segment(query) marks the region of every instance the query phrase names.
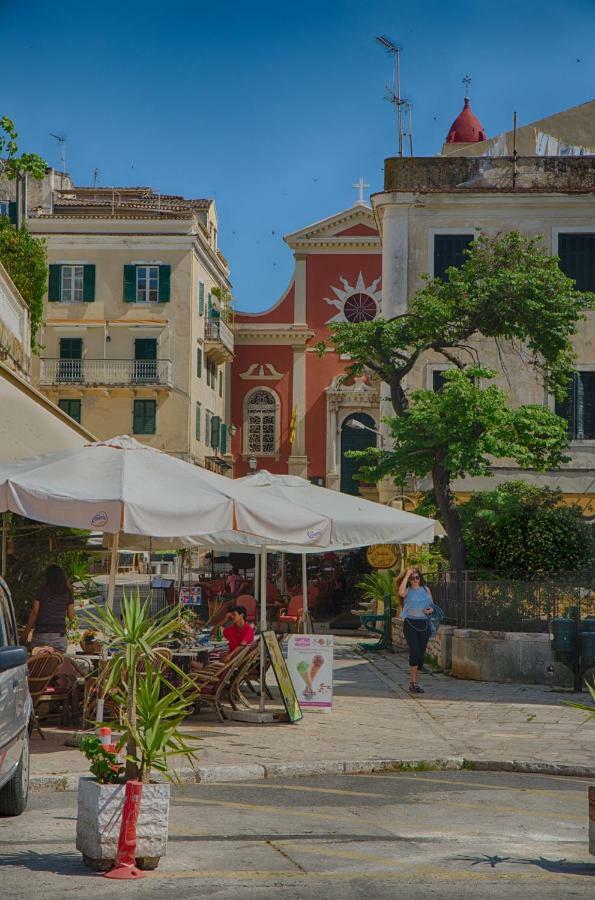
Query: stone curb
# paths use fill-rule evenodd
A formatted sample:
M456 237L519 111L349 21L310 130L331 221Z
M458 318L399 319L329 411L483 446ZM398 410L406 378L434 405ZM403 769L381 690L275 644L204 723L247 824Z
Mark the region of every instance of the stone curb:
M375 772L408 771L412 772L462 770L514 772L528 774L554 775L595 778L595 766L508 760L492 760L458 757L431 759L410 758L334 761L319 761L315 763L273 763L220 766L199 766L195 769L185 768L177 771L181 784L210 783L226 783L238 781L277 778L309 777L313 776L369 774ZM31 775L30 780L30 790L36 792L77 792L80 775L49 774L45 775Z

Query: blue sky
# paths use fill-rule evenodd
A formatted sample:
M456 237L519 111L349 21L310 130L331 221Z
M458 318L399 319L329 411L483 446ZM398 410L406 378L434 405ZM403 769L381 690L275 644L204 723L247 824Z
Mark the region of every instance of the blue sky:
M72 0L0 0L3 66L1 111L16 121L22 149L39 152L52 164L59 165L58 148L48 132L64 132L68 139L68 169L77 184L89 184L97 167L100 185L150 185L159 190L193 197L215 196L220 218L220 247L230 261L237 304L240 309L264 309L276 301L292 274L292 257L281 236L349 206L357 195L350 187L362 174L373 190L381 190L383 160L395 150L395 119L383 95L392 75L389 59L373 39L383 32L402 43L402 87L414 107L414 150L417 155L434 155L462 104L464 74L472 75L471 102L490 136L509 128L516 108L520 125L595 97L595 0L520 0L396 2L392 0L303 0L299 3L183 0L79 3Z

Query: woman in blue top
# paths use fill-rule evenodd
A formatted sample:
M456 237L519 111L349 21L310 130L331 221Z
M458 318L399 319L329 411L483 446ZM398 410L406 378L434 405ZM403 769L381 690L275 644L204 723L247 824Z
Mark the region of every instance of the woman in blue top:
M425 583L422 575L419 569L409 567L406 572L397 591L403 606L400 617L403 621L404 635L409 648L409 659L411 678L409 689L410 693L425 693L419 685L419 671L423 665L426 649L430 635L429 618L434 609L431 594Z

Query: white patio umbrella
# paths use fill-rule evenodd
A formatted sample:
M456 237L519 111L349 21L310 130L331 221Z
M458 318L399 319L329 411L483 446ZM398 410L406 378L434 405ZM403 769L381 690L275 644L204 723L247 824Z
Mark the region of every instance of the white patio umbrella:
M250 487L188 463L142 444L126 435L103 442L95 442L76 449L0 466L0 511L10 511L38 521L88 530L101 531L113 535L108 604L113 604L119 533L170 539L190 534L199 536L217 532L243 532L255 536L258 543L285 540L324 547L330 539L331 527L327 517L273 497L267 497Z

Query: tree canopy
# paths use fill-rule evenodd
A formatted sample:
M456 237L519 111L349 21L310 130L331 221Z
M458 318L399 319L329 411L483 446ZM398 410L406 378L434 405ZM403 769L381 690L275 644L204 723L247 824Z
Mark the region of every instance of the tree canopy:
M572 375L574 356L571 340L586 309L592 304L593 296L576 290L574 281L561 272L557 258L546 253L539 239L512 232L491 237L482 234L466 252L466 262L459 268L448 268L445 279L427 277L424 287L413 296L406 312L388 321L380 319L364 323L339 323L331 326L332 341L337 352L352 357L347 375L358 375L369 369L388 385L395 416L386 420L395 448L363 452L365 480L374 481L389 473L400 483L410 476L431 477L448 539L453 566L460 572L466 565L464 536L451 489L452 478L490 473L493 458L509 458L526 468L546 469L558 467L565 459L563 451L568 439L566 423L544 406L529 405L513 408L505 392L489 382L497 374L482 366L478 338L493 338L499 350L508 347L516 351L523 367L530 367L540 375L547 390L562 400ZM429 351L439 354L452 366L440 391L409 390L406 378Z
M0 261L4 266L29 307L31 320L31 343L33 348L37 348L36 337L43 315L43 300L47 284L47 268L46 245L43 239L34 238L25 227L18 229L12 226L6 217L0 217Z
M36 153L19 153L17 140L18 136L13 122L6 114L0 118L0 155L5 157L0 162L0 173L12 180L21 174L26 173L37 179L43 178L47 168L47 163Z

